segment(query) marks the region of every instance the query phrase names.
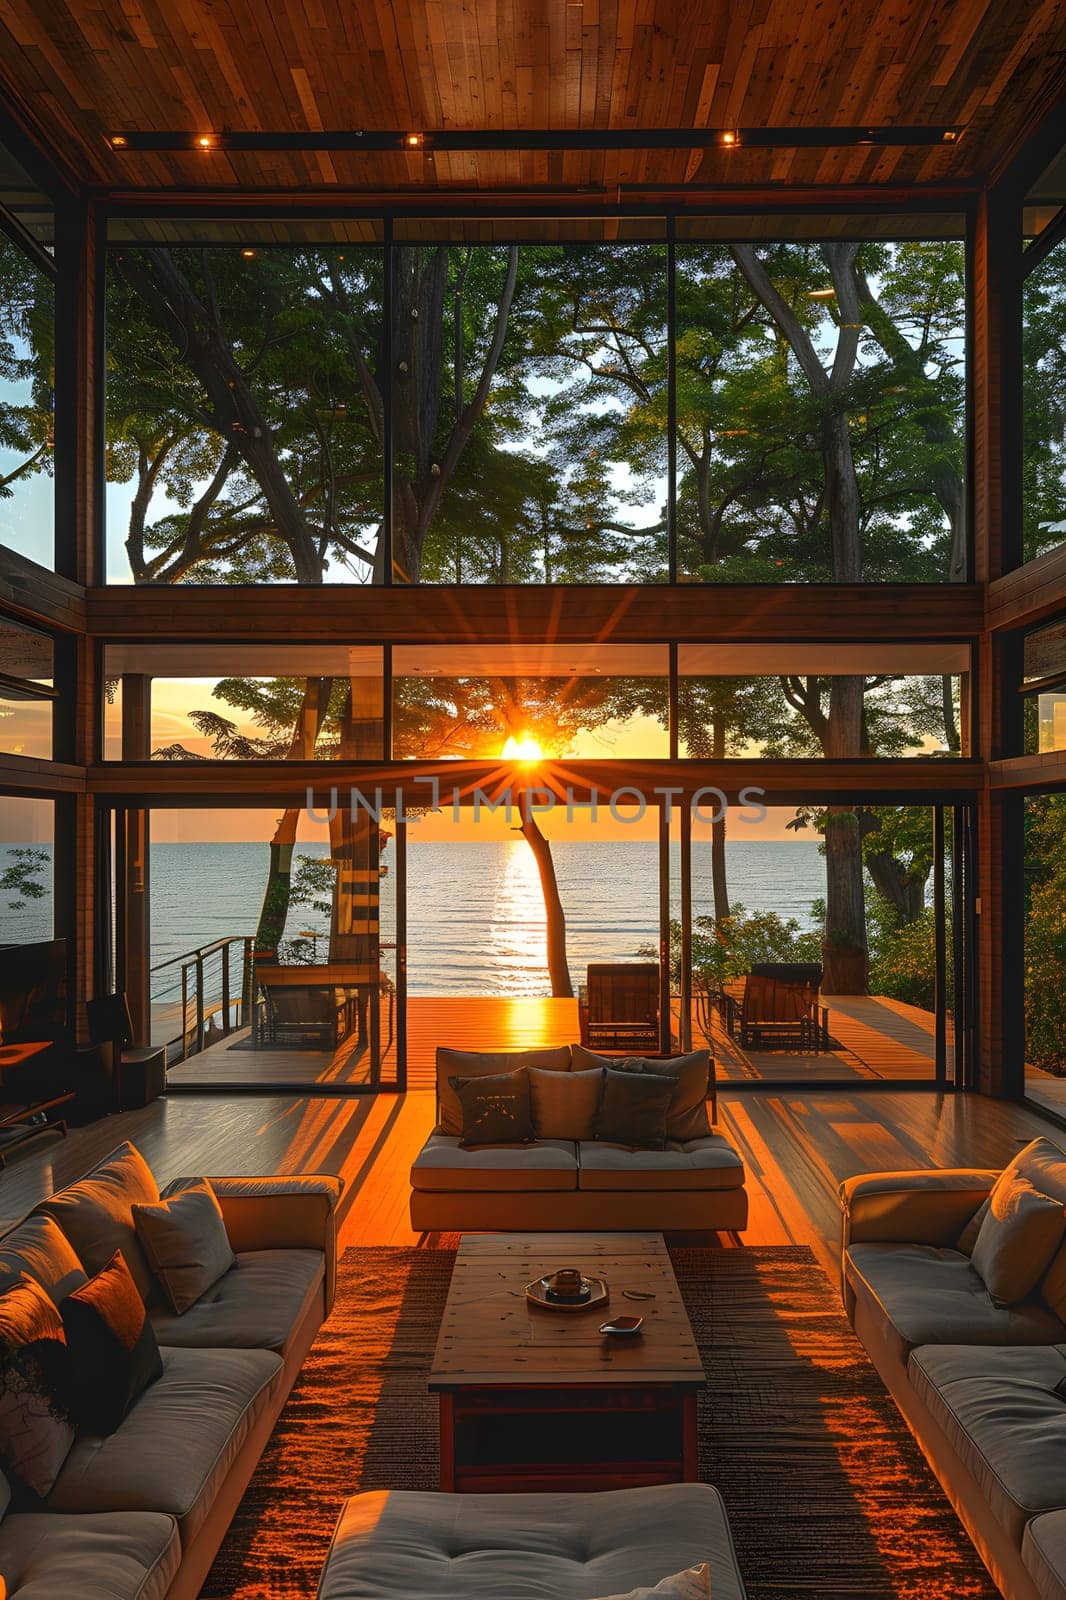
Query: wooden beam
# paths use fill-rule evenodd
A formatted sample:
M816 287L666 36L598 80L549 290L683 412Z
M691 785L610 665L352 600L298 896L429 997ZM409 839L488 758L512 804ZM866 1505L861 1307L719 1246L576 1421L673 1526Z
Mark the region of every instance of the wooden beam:
M87 625L85 588L80 584L42 567L12 550L0 545L0 606L21 619L75 632L84 631Z
M994 579L988 586L986 619L989 630L993 632L1015 628L1028 628L1047 620L1066 610L1066 543L1058 548L1043 555Z
M984 620L983 592L978 585L701 585L655 586L402 587L372 588L367 586L153 587L112 586L87 592L89 633L104 639L272 641L290 640L429 644L524 641L565 643L740 640L759 641L834 642L970 640L980 634Z
M335 788L340 805L346 805L354 788L373 804L379 788L383 804L392 807L401 789L407 811L430 804L433 779L439 783L443 806L451 807L453 790L458 791L461 805L473 804L475 791L497 799L509 784L516 796L523 789L550 789L562 805L569 787L576 803L598 793L602 807L618 791L620 809L636 802L637 791L651 804L657 800L656 790L672 791L674 804L687 805L702 790L721 789L734 804L744 787L764 792L767 804L791 804L840 798L887 804L959 803L975 798L984 780L984 766L978 761L917 758L912 760L729 760L725 762L633 760L565 760L546 762L532 770L497 761L319 762L149 762L95 765L86 775L89 791L116 804L145 806L240 805L303 805L309 790L324 814ZM708 814L715 806L710 793L701 801Z
M78 765L0 754L0 794L7 794L47 796L53 794L80 793L86 791L86 769Z
M989 782L994 791L1029 791L1059 788L1066 788L1066 750L1011 757L991 762L989 766Z

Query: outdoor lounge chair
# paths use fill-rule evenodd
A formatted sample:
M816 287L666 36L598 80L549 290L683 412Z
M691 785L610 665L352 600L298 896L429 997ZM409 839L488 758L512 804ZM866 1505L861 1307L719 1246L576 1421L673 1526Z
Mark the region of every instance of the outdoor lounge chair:
M740 1041L742 1048L795 1048L812 1051L829 1047L828 1010L820 1005L821 966L813 963L755 963L745 978L740 1007Z
M657 963L592 963L587 967L587 981L579 997L580 1042L589 1049L628 1054L658 1054L661 1049L660 1018L660 971Z

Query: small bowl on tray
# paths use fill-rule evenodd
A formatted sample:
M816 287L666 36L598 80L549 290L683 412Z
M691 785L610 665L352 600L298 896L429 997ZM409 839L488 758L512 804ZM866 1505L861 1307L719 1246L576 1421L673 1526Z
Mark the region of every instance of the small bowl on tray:
M608 1285L602 1278L564 1272L544 1275L525 1286L526 1299L532 1304L545 1309L558 1310L582 1310L607 1304L609 1299Z

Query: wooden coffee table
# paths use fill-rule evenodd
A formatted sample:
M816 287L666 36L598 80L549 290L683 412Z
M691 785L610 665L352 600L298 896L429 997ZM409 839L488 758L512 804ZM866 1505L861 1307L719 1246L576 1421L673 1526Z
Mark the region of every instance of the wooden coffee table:
M428 1385L440 1398L441 1489L449 1492L586 1491L695 1480L697 1476L696 1396L707 1380L661 1233L505 1235L462 1236ZM579 1310L545 1310L527 1303L524 1285L563 1265L575 1265L609 1283L609 1305ZM643 1315L642 1335L624 1340L600 1335L598 1325L618 1315ZM627 1299L624 1290L655 1295L649 1300Z

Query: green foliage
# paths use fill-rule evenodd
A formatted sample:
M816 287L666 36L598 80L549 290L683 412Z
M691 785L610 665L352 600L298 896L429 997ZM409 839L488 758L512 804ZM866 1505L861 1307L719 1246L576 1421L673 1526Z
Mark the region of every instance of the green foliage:
M870 993L896 999L931 1012L935 1009L935 919L932 910L925 910L916 918L902 925L897 924L889 909L880 917L868 901L867 913L870 936L869 982ZM875 892L874 904L886 905Z
M1066 1075L1066 794L1029 798L1026 803L1026 854L1025 997L1026 1059L1030 1064L1061 1076Z
M821 935L818 930L803 931L798 920L763 911L747 913L743 905L736 904L730 917L717 920L707 915L693 918L692 939L692 967L695 974L711 985L747 974L755 962L819 961L821 957ZM671 922L671 980L676 990L681 980L680 960L681 940L681 923Z
M28 900L39 900L46 897L49 891L47 881L41 882L42 874L46 878L50 871L51 859L48 851L32 847L13 847L8 850L8 862L0 871L0 893L6 893L12 896L7 903L10 910L23 910Z

